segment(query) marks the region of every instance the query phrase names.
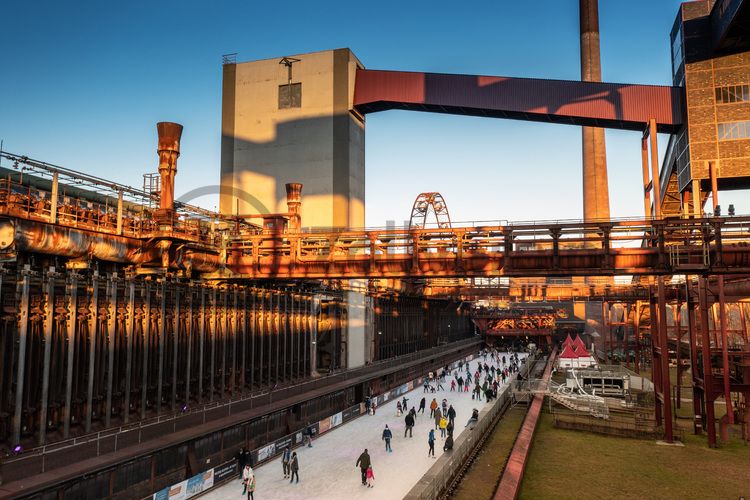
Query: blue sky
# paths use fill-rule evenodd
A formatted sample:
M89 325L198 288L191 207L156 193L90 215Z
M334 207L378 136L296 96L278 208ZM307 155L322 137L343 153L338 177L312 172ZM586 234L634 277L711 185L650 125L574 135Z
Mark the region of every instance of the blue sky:
M219 181L221 88L221 54L236 52L242 61L349 46L368 68L568 79L579 79L578 0L431 2L256 2L138 1L126 2L10 0L2 6L3 28L0 32L0 135L7 150L140 187L142 174L157 170L155 122L176 121L185 125L176 194ZM441 191L455 220L515 220L581 218L581 129L571 126L391 111L367 116L367 225L372 226L408 218L413 199L421 191ZM669 33L680 2L676 0L599 0L604 81L670 84ZM607 142L612 216L642 215L639 133L607 131ZM737 200L739 213L747 203L740 194L726 193L721 205ZM212 197L195 200L210 209L217 204Z

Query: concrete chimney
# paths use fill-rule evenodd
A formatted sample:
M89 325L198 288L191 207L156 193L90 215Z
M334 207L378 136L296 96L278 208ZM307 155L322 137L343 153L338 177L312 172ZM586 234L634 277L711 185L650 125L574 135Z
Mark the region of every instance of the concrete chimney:
M604 129L591 127L583 127L582 134L584 220L588 221L596 219L609 219L610 215L609 204L608 180ZM581 81L601 82L601 71L598 8L598 0L579 0L580 14Z

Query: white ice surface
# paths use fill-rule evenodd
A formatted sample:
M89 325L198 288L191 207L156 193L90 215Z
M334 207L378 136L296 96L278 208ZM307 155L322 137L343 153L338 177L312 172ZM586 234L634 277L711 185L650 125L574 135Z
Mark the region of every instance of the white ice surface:
M254 469L256 476L255 500L278 499L350 499L359 498L382 499L402 499L435 462L428 454L428 432L434 425L434 419L429 418L429 405L434 396L440 404L445 397L456 411L454 438L466 431L465 426L474 407L481 410L486 403L483 396L481 403L472 399L470 392L450 392L450 375L443 385L446 390L424 395L422 386L406 394L409 406L418 409L421 398L426 397L425 415L418 412L412 438L404 438L404 416L396 417L396 400L392 400L378 407L376 416L363 415L328 432L313 441L313 448L296 447L299 463L299 483L290 484L288 479L284 479L280 456ZM201 500L213 500L242 497L242 486L238 478L201 496ZM360 469L354 463L365 448L369 450L375 479L373 488L362 487ZM381 438L386 423L393 432L391 443L392 453L385 452L385 445ZM436 429L435 456L441 456L444 441ZM475 359L471 361L472 377L479 361ZM519 354L519 360L523 360L526 354ZM488 356L487 364L492 365Z

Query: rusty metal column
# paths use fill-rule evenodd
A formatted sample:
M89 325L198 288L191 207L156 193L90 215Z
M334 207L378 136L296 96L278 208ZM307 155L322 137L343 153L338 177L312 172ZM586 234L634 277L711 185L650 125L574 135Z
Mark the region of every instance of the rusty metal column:
M661 425L663 416L663 404L660 404L659 398L661 393L662 401L664 397L663 380L661 372L660 354L658 353L659 343L659 324L657 303L659 299L653 296L653 285L652 288L652 295L649 300L650 316L651 343L652 377L655 388L655 418L657 425Z
M135 312L135 283L131 280L129 284L128 290L126 326L126 358L125 381L125 393L123 422L126 424L129 422L132 372L132 358Z
M173 352L172 375L171 399L170 403L171 411L176 411L177 385L178 364L180 332L180 292L179 288L175 283L174 288L174 299L173 322L173 333L172 337L173 341Z
M289 319L288 289L283 292L284 301L283 302L283 320L279 322L283 325L283 380L285 383L288 381L288 377L287 373L288 369L288 359L287 355L288 347L287 337L289 329L289 324L288 317Z
M242 295L242 316L240 334L242 339L241 344L241 364L240 383L243 391L247 388L246 379L246 366L247 344L247 292L246 288L243 288Z
M166 279L162 279L160 289L160 312L158 329L159 341L158 345L159 349L158 356L157 381L157 389L156 412L158 416L161 412L161 406L163 394L164 354L165 347L166 325Z
M107 387L105 411L105 426L109 427L111 423L112 397L113 388L115 344L116 338L115 318L116 314L117 287L116 274L112 272L107 281L107 346L108 350L107 361Z
M209 334L211 350L210 359L209 388L210 393L209 396L209 401L213 401L214 397L214 380L215 368L216 346L216 305L217 301L216 296L217 292L215 287L213 287L211 293L211 299L209 317Z
M15 404L13 422L13 445L19 444L20 440L22 416L23 397L25 377L25 371L26 351L28 331L29 299L29 271L23 270L23 277L20 288L16 293L20 293L20 303L18 307L18 335L19 341L16 385Z
M669 368L669 355L666 312L666 306L664 282L664 277L660 275L657 279L657 291L659 326L658 328L659 342L662 385L662 389L664 412L665 440L669 443L673 443L673 414L671 402L671 388Z
M144 299L144 315L142 321L142 326L141 330L143 335L143 356L142 385L141 399L140 416L141 420L146 418L148 386L148 365L150 352L151 332L151 313L150 286L147 280L144 285L145 298Z
M71 406L72 402L73 370L75 351L77 323L77 282L78 274L73 270L69 276L69 280L66 293L66 303L68 307L67 336L68 341L66 375L66 394L65 399L63 437L66 439L70 436L70 423L72 412Z
M723 383L725 402L728 420L728 424L734 425L734 412L732 406L729 375L728 338L726 319L726 308L724 288L724 279L721 275L718 280L719 311L722 345L722 361Z
M264 353L265 335L266 331L265 324L266 319L265 300L265 290L259 290L257 296L258 303L257 320L259 344L258 348L259 354L258 372L259 376L259 386L262 388L264 384Z
M220 291L222 297L221 302L222 304L220 308L217 308L218 316L216 323L216 336L221 343L221 367L220 390L220 399L224 398L226 389L227 371L226 363L227 359L228 317L228 310L227 306L228 294L226 287Z
M44 345L43 364L42 387L39 416L39 426L38 445L41 446L45 444L47 424L49 386L50 364L52 338L54 305L54 286L55 268L50 266L47 273L46 287L44 291Z
M703 277L699 277L699 305L701 325L701 333L702 343L701 350L703 374L703 389L705 408L705 415L706 419L705 426L707 430L708 436L709 447L716 447L716 433L714 403L714 395L712 387L712 379L713 379L711 363L709 323L708 308L707 279Z
M193 326L194 317L193 312L195 302L194 299L194 295L193 284L188 284L188 295L189 299L187 308L187 326L186 331L187 339L187 358L185 380L185 397L184 399L185 405L189 405L190 401L191 377L192 351L193 339L194 335Z
M197 400L200 405L203 401L203 383L204 361L205 329L205 290L203 286L199 286L200 297L199 308L199 347L198 378L198 396Z
M255 379L256 357L255 341L257 329L256 326L256 293L254 289L251 289L251 302L250 323L250 327L249 331L250 339L250 388L252 392L255 388Z
M639 302L637 299L634 304L634 318L633 322L634 326L634 371L638 374L640 374L640 309Z
M582 127L583 187L584 221L610 218L605 136L604 130L600 128ZM581 79L581 81L601 82L601 77L598 7L598 0L579 0L580 18Z
M311 305L311 344L312 348L311 357L311 371L314 376L318 376L317 367L317 352L318 346L317 346L319 322L319 309L320 299L315 295L313 295Z
M93 395L95 358L95 352L98 323L97 319L98 309L98 291L99 283L98 274L95 270L92 277L92 292L89 307L88 329L89 339L89 359L87 389L87 397L85 431L90 433L91 429Z
M690 351L690 360L692 384L694 419L693 425L694 429L694 434L701 434L703 426L701 418L700 391L699 386L697 346L695 307L695 303L692 294L690 277L686 275L686 308L688 323L688 328Z
M642 167L643 179L644 201L644 212L646 217L649 218L652 216L652 212L650 190L649 168L648 151L648 142L645 136L641 140L641 147Z
M660 188L659 165L658 151L657 130L656 119L649 119L649 135L651 148L651 162L652 178L651 182L652 186L654 210L655 218L660 219L661 217L661 197Z

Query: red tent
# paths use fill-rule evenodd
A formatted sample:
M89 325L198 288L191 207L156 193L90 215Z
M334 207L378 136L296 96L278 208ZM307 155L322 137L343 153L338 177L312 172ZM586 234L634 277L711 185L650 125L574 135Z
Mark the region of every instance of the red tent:
M562 347L571 346L574 344L572 338L571 340L570 334L568 334L562 345L564 346Z
M582 348L586 351L586 347L582 340L580 336L576 336L576 338L573 342L573 347L576 348Z
M582 344L580 345L576 345L574 349L574 351L578 357L588 357L591 355L590 354L585 347L584 348Z
M578 355L573 349L570 345L566 345L563 349L562 353L558 356L561 358L574 358L572 359L578 358Z

